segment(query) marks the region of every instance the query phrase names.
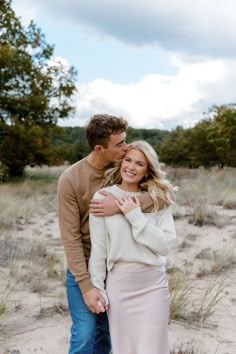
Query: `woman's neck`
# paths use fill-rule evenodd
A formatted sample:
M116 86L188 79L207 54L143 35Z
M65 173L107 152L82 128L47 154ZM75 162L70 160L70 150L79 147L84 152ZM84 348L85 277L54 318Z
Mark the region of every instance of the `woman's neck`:
M119 186L122 190L129 192L138 192L140 189L138 184L132 183L125 183L123 180Z

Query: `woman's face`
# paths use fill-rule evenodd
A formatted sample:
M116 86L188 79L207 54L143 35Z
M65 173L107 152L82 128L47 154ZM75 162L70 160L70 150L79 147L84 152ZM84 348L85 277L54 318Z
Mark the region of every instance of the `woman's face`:
M124 182L128 184L134 184L138 185L139 183L143 178L147 172L148 168L148 163L146 158L144 154L140 151L136 149L130 149L126 154L121 164L121 172L122 182Z

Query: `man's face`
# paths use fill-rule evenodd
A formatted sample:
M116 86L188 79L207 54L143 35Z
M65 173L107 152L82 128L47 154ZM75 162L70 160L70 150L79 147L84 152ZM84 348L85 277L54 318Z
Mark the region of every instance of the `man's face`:
M127 149L127 145L125 141L126 137L126 133L125 132L121 132L123 133L112 134L109 139L107 148L103 148L105 149L103 151L105 160L109 163L119 160L123 158L125 154Z

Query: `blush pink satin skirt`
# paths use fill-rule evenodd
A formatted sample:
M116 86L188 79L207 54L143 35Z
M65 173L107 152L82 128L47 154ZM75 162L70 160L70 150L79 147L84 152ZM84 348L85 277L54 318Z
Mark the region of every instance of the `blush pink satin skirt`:
M112 345L112 354L170 354L168 335L169 299L168 283L165 271L161 272L147 265L139 263L133 263L121 262L115 264L111 271L107 274L106 288L110 304L108 314Z

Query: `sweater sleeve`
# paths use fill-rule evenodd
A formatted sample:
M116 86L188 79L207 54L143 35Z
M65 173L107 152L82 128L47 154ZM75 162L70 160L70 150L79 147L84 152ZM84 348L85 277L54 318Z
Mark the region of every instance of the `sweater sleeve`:
M107 251L106 236L105 217L97 217L90 214L89 217L89 221L91 244L91 253L89 261L89 270L90 278L94 286L99 289L107 304L109 303L106 292L105 288L106 270Z
M147 247L157 254L162 256L166 256L170 247L170 244L175 240L176 236L174 221L172 216L171 207L166 208L156 213L156 217L157 223L155 224L150 221L141 210L141 208L139 207L124 215L130 223L132 228L132 233L135 240L139 243Z
M152 211L154 206L154 205L153 201L148 192L146 192L142 193L142 194L138 196L140 203L141 208L144 213L148 213Z
M83 248L82 239L80 231L80 211L73 188L70 182L63 173L59 179L57 191L58 199L58 214L60 231L64 246L68 267L74 276L76 281L81 289L82 293L92 289L94 287L90 281Z

